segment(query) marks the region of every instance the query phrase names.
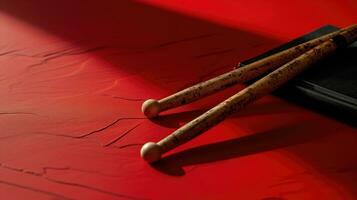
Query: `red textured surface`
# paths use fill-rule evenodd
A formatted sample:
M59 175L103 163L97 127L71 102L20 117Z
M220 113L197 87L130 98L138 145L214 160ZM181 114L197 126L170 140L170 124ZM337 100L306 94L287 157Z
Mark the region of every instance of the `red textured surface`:
M357 199L357 133L356 129L272 96L267 96L231 117L201 136L170 153L164 160L153 166L148 165L139 156L140 145L148 141L157 141L212 106L238 91L241 85L193 104L171 111L151 122L140 113L141 102L147 98L160 98L194 83L232 69L234 63L251 57L300 35L326 24L345 26L357 21L357 3L351 0L311 1L257 1L204 0L196 1L172 0L135 1L117 0L89 1L48 1L2 0L0 7L0 199L263 199L267 200L298 199Z

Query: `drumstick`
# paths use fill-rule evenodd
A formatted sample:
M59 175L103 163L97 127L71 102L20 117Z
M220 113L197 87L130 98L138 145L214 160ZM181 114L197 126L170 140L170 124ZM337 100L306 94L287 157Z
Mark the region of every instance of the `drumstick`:
M141 152L141 157L150 163L159 160L162 154L190 140L223 120L232 113L242 108L249 103L271 92L309 67L318 61L329 56L335 52L337 48L346 46L357 39L357 25L353 25L333 38L326 41L303 54L297 58L287 63L239 92L195 119L178 129L168 136L157 143L149 142L143 145Z
M219 76L192 86L176 93L160 100L149 99L144 102L142 106L142 111L147 117L151 118L157 116L160 112L186 104L192 102L215 92L226 88L240 82L244 82L253 79L266 72L275 69L280 66L297 57L308 50L321 43L335 36L344 29L340 30L315 39L296 46L263 59L226 73Z

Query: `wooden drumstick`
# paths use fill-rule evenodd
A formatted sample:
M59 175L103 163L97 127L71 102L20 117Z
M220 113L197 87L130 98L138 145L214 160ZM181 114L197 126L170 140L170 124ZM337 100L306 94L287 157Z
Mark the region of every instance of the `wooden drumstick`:
M318 61L329 56L335 52L337 48L346 46L357 39L357 25L350 26L350 27L333 38L326 41L303 54L297 58L287 63L239 92L195 119L178 129L168 136L157 143L149 142L143 145L141 152L141 156L149 163L157 161L161 156L164 153L190 140L223 120L232 113L242 108L249 103L271 92L309 67Z
M270 70L273 70L295 58L319 44L335 36L344 29L326 35L304 43L255 62L245 66L226 73L206 81L197 84L176 93L160 100L150 99L145 101L142 106L142 111L147 117L151 118L157 116L160 112L186 104L192 102L215 92L226 88L240 82L244 82L255 78Z

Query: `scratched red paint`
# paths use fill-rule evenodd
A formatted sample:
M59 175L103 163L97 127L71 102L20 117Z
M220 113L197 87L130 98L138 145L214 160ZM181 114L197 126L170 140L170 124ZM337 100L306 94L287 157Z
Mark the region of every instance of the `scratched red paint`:
M144 118L140 111L141 104L145 98L159 98L199 81L231 69L236 62L249 58L308 31L328 23L343 26L357 22L357 3L350 1L266 1L263 6L260 1L160 1L116 1L112 0L77 2L67 0L61 1L44 1L7 0L0 2L0 97L0 199L263 199L267 200L296 199L357 199L357 133L356 129L272 96L268 96L249 106L201 136L170 153L164 160L153 166L148 165L139 156L140 145L148 141L157 141L215 104L239 90L239 86L190 105L172 111L153 121Z

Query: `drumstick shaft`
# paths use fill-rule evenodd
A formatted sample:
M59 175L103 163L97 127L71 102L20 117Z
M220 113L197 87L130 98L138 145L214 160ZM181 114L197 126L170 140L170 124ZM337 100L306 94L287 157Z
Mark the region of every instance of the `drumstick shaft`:
M349 27L347 30L315 47L298 57L282 66L261 79L252 84L226 100L190 122L178 129L170 135L158 142L156 147L151 143L150 145L155 147L156 153L156 156L145 156L150 154L150 149L145 150L145 144L142 149L142 156L150 162L157 160L164 153L182 144L187 142L220 122L234 112L242 108L251 102L273 91L318 61L329 56L335 52L338 47L345 46L357 39L357 25Z
M174 132L169 136L157 143L159 144L164 152L172 149L179 145L188 141L197 136L204 131L210 128L223 120L232 113L244 107L249 103L264 95L269 93L304 70L309 66L320 59L333 53L337 47L334 42L328 41L307 52L301 56L278 69L251 85L247 87L239 92L195 119Z
M270 70L275 69L300 55L309 50L315 46L329 39L338 34L338 32L334 32L329 34L305 43L296 46L250 64L244 67L236 69L206 81L202 82L178 92L174 94L159 100L160 108L160 112L189 103L220 90L224 89L233 85L240 82L244 82L255 78Z

